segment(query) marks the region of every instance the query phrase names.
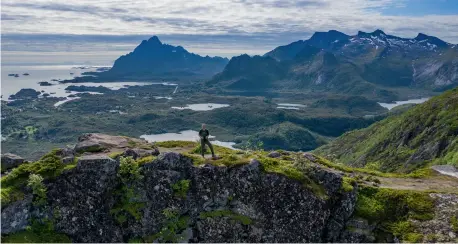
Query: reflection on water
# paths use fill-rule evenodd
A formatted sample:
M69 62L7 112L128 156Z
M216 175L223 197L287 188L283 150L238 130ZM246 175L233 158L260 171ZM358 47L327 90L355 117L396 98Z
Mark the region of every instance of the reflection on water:
M288 103L279 103L276 105L287 107L307 107L307 105L300 104Z
M180 141L195 141L199 140L198 132L193 130L187 130L177 133L165 133L161 134L143 135L139 137L142 138L150 142L154 142L169 141L173 140ZM212 144L234 149L236 149L232 147L237 143L231 142L226 142L215 140L211 140ZM209 139L213 139L216 137L214 136L210 136Z
M172 109L180 109L178 110L189 109L195 111L207 111L219 108L227 107L231 106L229 104L225 104L209 103L204 103L200 104L189 104L184 107L172 107Z
M277 106L277 109L286 109L295 110L299 110L299 108L297 107L293 107L281 106Z
M390 110L397 106L407 104L420 104L430 99L428 98L422 98L418 99L412 99L404 101L396 101L393 103L379 103L381 106L386 108Z
M277 109L282 109L299 110L300 108L304 108L308 106L306 105L301 104L287 103L278 103Z

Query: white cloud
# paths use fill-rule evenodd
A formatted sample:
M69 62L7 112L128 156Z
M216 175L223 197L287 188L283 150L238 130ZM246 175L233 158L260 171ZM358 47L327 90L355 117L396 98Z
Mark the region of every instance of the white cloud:
M279 45L284 45L299 39L307 39L316 31L338 30L348 34L356 34L358 30L367 31L381 29L389 34L405 37L414 37L420 32L438 37L449 42L458 43L458 15L390 16L381 14L384 9L405 7L404 0L223 0L162 0L158 1L146 0L80 0L76 1L60 0L2 0L2 51L16 51L103 52L112 52L104 60L109 62L132 48L148 36L157 35L165 42L175 45L181 45L191 51L206 55L219 55L228 57L242 53L261 54ZM59 36L74 35L72 40L55 38ZM134 36L128 40L118 40L120 35ZM117 43L107 41L111 35L116 35ZM21 39L7 38L17 34L25 34ZM94 39L93 35L102 35L106 40ZM80 40L75 35L83 35ZM126 45L121 47L114 45Z
M458 41L458 15L448 16L434 15L413 17L403 16L385 16L380 13L383 8L404 6L401 0L300 0L295 1L281 0L218 0L174 0L160 1L140 0L136 1L116 0L80 0L76 1L58 0L2 0L2 13L5 17L2 26L2 33L105 34L215 34L235 34L246 35L264 33L279 33L300 32L309 33L334 29L352 34L361 29L369 31L380 28L391 34L406 36L413 36L420 32L438 36L450 41Z

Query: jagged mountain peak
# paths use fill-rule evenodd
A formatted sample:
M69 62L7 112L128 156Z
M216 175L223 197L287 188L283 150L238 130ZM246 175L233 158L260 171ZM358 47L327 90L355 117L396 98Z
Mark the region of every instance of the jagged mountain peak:
M131 53L122 56L116 60L112 68L108 73L113 75L132 74L139 76L162 76L162 74L171 74L175 73L179 75L183 74L204 76L213 75L222 70L228 61L226 58L216 57L204 57L197 54L191 53L181 46L175 46L163 43L159 40L158 36L153 36L147 40L143 40Z
M386 35L382 30L378 29L371 33L372 34L378 36L382 36Z
M154 35L154 36L149 39L148 42L149 43L162 44L162 43L157 36Z
M335 30L331 30L327 32L315 32L312 37L308 40L307 39L307 44L313 45L322 48L328 48L330 47L332 43L337 42L335 41L345 40L349 38L349 36L341 32Z
M331 31L323 32L315 32L309 40L313 40L318 38L322 39L323 38L328 39L332 39L334 40L339 39L348 38L349 36L343 33L336 30L329 30Z
M439 47L445 47L449 45L448 43L436 37L427 35L422 33L420 33L413 39L419 42L428 42L432 44L436 45Z

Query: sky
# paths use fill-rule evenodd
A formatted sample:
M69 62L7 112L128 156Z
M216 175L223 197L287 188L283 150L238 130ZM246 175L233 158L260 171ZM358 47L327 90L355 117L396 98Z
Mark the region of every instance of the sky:
M458 43L458 0L263 0L134 0L79 0L75 1L61 0L1 0L2 65L35 64L72 64L111 65L117 57L130 51L143 40L156 34L165 43L182 46L189 51L204 55L230 57L246 53L251 55L262 54L280 45L285 45L293 41L308 39L315 31L326 31L334 29L353 36L359 30L369 32L380 29L389 34L413 39L419 32L438 37L450 43Z

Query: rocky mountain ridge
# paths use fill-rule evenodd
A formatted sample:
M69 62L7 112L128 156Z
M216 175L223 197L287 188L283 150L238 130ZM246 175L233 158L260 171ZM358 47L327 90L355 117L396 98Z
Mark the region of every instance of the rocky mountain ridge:
M230 90L268 89L279 90L307 90L345 94L362 95L388 101L398 99L400 93L392 87L414 90L441 91L458 85L458 46L443 41L435 37L421 34L414 38L404 38L388 35L379 29L371 33L361 32L352 36L333 30L326 32L317 32L310 39L297 41L287 45L278 47L262 56L252 56L244 55L232 58L222 72L214 77L208 84L218 86L222 86ZM251 67L250 71L241 67Z

